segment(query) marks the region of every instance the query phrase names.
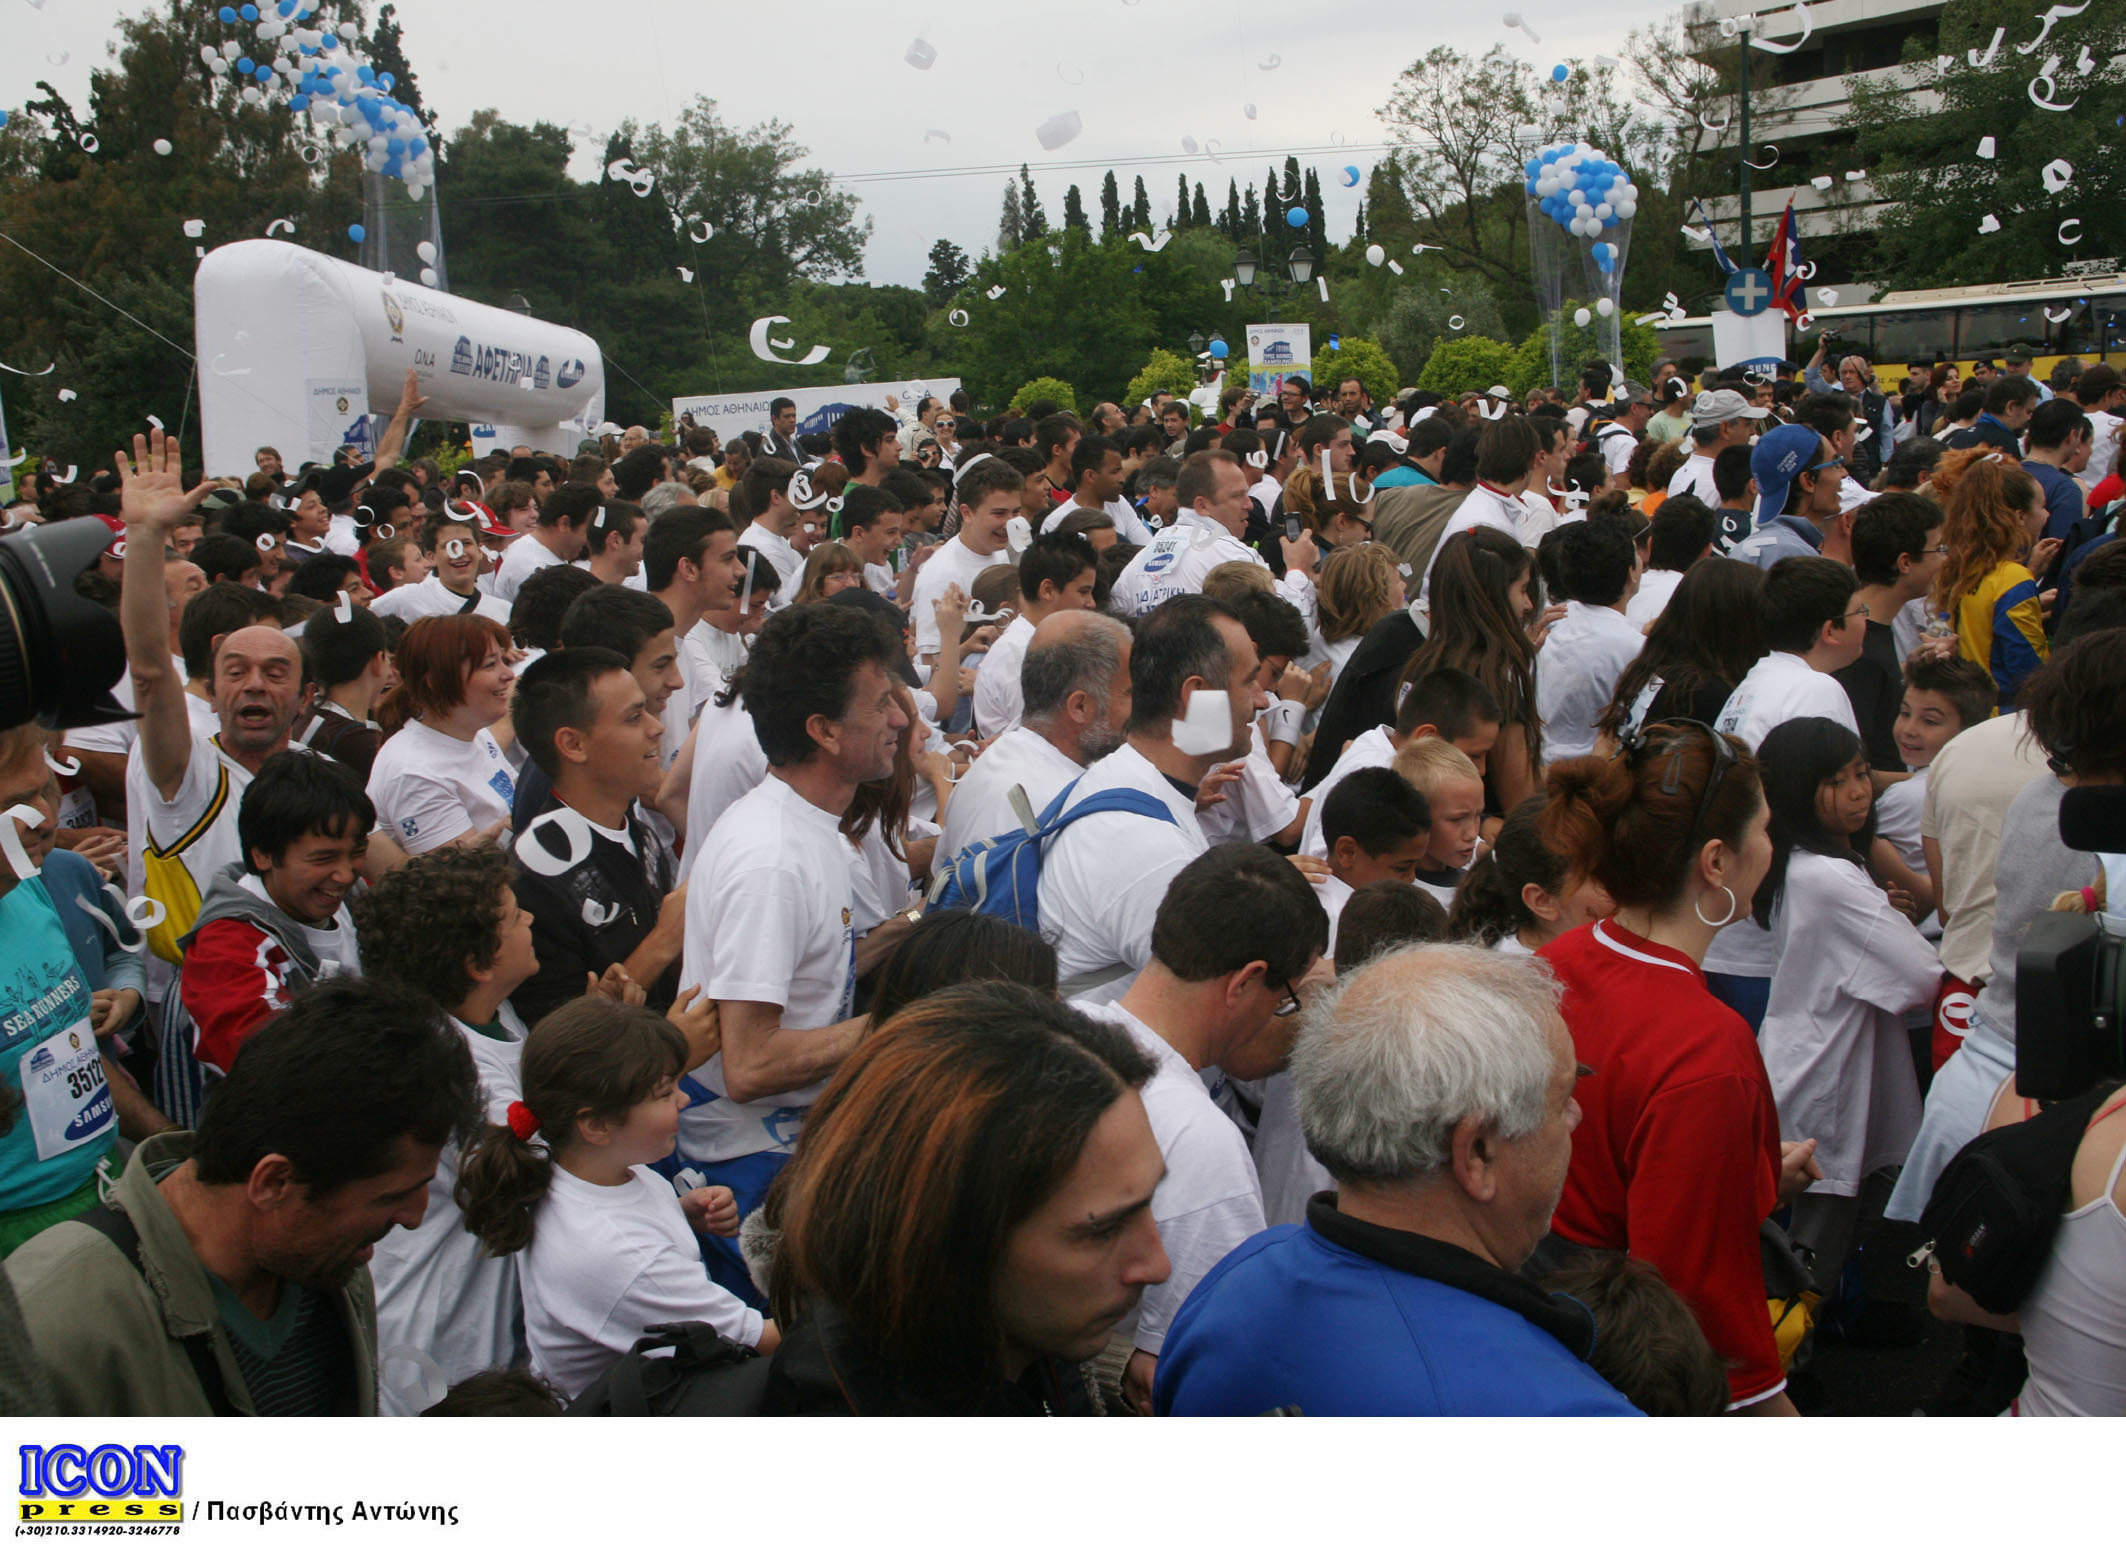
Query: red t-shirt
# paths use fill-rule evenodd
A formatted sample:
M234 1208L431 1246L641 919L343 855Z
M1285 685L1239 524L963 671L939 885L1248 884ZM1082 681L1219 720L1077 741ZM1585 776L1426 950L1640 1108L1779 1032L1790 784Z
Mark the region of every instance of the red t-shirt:
M1606 919L1559 937L1541 951L1567 988L1562 1008L1579 1060L1595 1069L1575 1090L1584 1116L1574 1135L1570 1171L1552 1224L1557 1235L1582 1246L1628 1252L1651 1263L1692 1306L1714 1351L1729 1361L1731 1400L1739 1406L1770 1396L1785 1384L1765 1294L1758 1228L1776 1204L1780 1146L1776 1104L1760 1053L1745 1021L1706 991L1703 973L1685 954L1641 939Z

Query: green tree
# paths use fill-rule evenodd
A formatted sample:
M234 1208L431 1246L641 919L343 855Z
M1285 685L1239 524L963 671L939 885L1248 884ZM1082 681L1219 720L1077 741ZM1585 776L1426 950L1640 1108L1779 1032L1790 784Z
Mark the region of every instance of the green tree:
M1007 181L1002 199L1001 211L997 241L997 248L1000 253L1007 253L1017 248L1026 236L1018 184L1014 181Z
M970 264L963 250L949 240L941 238L933 243L928 255L929 267L923 282L923 293L934 306L944 307L965 283L970 273Z
M1417 388L1448 396L1487 389L1494 384L1506 383L1511 387L1510 375L1514 365L1515 349L1507 342L1479 336L1459 336L1439 341L1416 380Z
M1187 178L1185 173L1178 176L1177 202L1170 226L1177 231L1189 227L1191 222L1191 208Z
M1308 236L1318 255L1325 254L1329 243L1320 188L1316 171L1310 167L1305 171L1303 203L1308 215Z
M1066 190L1063 219L1065 228L1090 233L1090 226L1078 185L1073 183Z
M1237 180L1229 179L1229 189L1228 198L1220 223L1221 230L1228 239L1238 244L1246 232L1244 225L1244 215Z
M403 50L403 29L397 20L396 7L388 1L379 10L376 23L364 44L378 76L389 75L394 79L389 95L415 113L433 139L437 128L437 115L426 107L419 90L417 75Z
M1152 219L1151 206L1141 173L1135 179L1133 198L1126 227L1128 231L1143 231L1149 233L1152 229Z
M1359 378L1376 406L1386 407L1393 399L1402 382L1396 365L1377 342L1361 337L1346 335L1341 337L1339 346L1315 353L1313 366L1315 383L1331 386L1350 376Z
M1163 390L1177 397L1185 397L1197 383L1194 367L1185 356L1164 348L1155 348L1143 368L1130 381L1120 398L1120 404L1127 408L1139 405L1157 391Z
M1842 126L1856 135L1858 165L1867 166L1879 198L1872 276L1906 286L1966 285L2052 276L2077 257L2126 253L2126 172L2115 155L2117 130L2104 130L2102 120L2126 115L2126 12L2098 6L2056 25L2037 54L2018 52L2036 32L2030 9L1998 0L1961 0L1942 15L1938 47L1907 39L1905 65L1897 78L1877 83L1856 77ZM2050 95L2072 111L2047 110L2036 101L2047 89L2032 79L2054 57ZM2072 170L2064 187L2054 192L2038 174L2057 158ZM2006 41L1988 66L1972 66L1969 59L1984 56L1998 26L2007 29ZM1982 136L1995 138L1998 156L1980 160L1973 151ZM2070 218L2079 222L2079 242L2063 243L2059 231ZM1937 53L1954 57L1953 69L1938 75L1932 62ZM2088 75L2078 73L2077 56L2096 62ZM2000 226L1982 234L1980 224L1989 214ZM2034 320L2033 339L2048 335Z
M1514 351L1512 364L1503 382L1517 394L1553 383L1549 342L1546 328L1539 326ZM1561 323L1560 361L1565 364L1568 377L1575 373L1578 365L1595 360L1609 360L1604 336L1598 335L1592 324L1584 328L1573 324L1574 301L1567 299ZM1644 383L1662 352L1656 330L1626 318L1621 322L1620 341L1626 377Z
M1038 238L1048 230L1048 223L1031 178L1028 164L1023 163L1019 172L1019 200L1022 239Z
M1430 254L1409 263L1404 282L1389 298L1385 312L1371 328L1391 357L1403 364L1428 362L1438 344L1466 337L1506 337L1504 318L1483 281L1454 272ZM1451 284L1451 291L1442 291L1442 283Z
M1073 411L1077 410L1076 393L1072 385L1061 379L1050 376L1040 376L1026 382L1013 393L1010 404L1022 409L1042 400L1054 400L1062 410Z
M1263 230L1263 214L1255 186L1251 183L1246 189L1241 210L1240 229L1233 236L1236 243L1246 246L1259 244Z
M1200 181L1195 184L1190 210L1190 225L1197 228L1210 228L1213 224L1204 187Z
M1101 236L1104 240L1119 232L1122 222L1118 182L1111 168L1104 175L1101 193Z

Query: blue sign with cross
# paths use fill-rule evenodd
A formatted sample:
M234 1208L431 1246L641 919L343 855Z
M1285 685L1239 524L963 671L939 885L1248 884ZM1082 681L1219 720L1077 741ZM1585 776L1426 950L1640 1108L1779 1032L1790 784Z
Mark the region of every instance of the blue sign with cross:
M1770 307L1774 296L1772 280L1769 274L1761 268L1748 267L1736 269L1725 282L1725 299L1733 313L1746 317L1760 315Z

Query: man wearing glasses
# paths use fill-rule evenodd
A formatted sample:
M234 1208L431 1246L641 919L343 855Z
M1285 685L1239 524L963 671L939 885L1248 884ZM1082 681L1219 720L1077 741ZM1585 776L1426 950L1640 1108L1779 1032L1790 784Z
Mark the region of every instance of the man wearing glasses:
M1835 522L1842 512L1841 482L1845 463L1822 434L1808 426L1797 424L1774 429L1759 439L1752 452L1751 469L1760 494L1753 533L1734 546L1730 556L1768 570L1782 558L1822 556L1826 525Z
M1197 1283L1232 1250L1267 1227L1257 1173L1242 1131L1213 1098L1199 1073L1213 1065L1232 1080L1256 1081L1284 1067L1299 1028L1293 1020L1317 987L1310 977L1329 939L1328 915L1306 880L1291 863L1260 844L1237 843L1215 847L1186 866L1169 884L1152 928L1150 962L1120 998L1104 1005L1082 1004L1091 1017L1122 1027L1159 1068L1141 1096L1167 1169L1152 1198L1152 1213L1173 1268L1168 1281L1146 1289L1135 1313L1118 1325L1105 1366L1120 1369L1120 1395L1133 1412L1149 1413L1153 1370L1174 1316ZM1325 968L1317 989L1326 990L1334 978Z

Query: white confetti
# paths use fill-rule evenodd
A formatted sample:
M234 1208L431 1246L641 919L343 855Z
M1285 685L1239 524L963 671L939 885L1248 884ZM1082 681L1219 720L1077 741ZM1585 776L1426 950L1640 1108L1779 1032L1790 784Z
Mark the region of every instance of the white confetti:
M160 431L164 430L164 425L160 419L156 416L151 414L145 419L155 430Z
M2056 158L2040 170L2041 181L2048 192L2059 193L2065 190L2072 181L2074 170L2073 165L2062 158Z
M15 368L0 361L0 368L23 377L41 377L51 375L55 370L56 362L48 363L46 369L32 372Z
M157 139L152 144L153 149L158 155L167 157L173 153L174 148L171 142L166 139Z
M1829 175L1817 175L1810 180L1811 185L1818 190L1827 190L1831 188L1834 181Z
M1999 231L2001 225L1997 217L1991 212L1982 217L1978 225L1978 232L1982 234L1991 234Z
M1243 115L1250 120L1255 120L1258 116L1257 104L1250 102L1243 105Z
M1400 276L1404 274L1404 269L1399 260L1388 259L1385 266L1395 275Z
M1317 277L1320 300L1326 304L1330 299L1329 286L1325 274Z
M1280 54L1273 53L1258 65L1258 69L1262 71L1273 71L1279 68L1282 62Z
M291 219L283 218L277 218L268 224L265 235L272 238L278 231L285 230L291 234L295 232L295 224Z
M1233 299L1237 279L1229 277L1221 279L1220 284L1223 290L1225 302L1230 303Z
M952 139L951 135L943 130L934 128L926 131L923 138L926 143L933 140L943 141L949 144Z
M692 242L699 244L707 242L714 236L715 230L712 223L697 214L691 214L687 219L689 226L688 235Z
M2086 76L2095 68L2096 61L2088 45L2082 45L2075 64L2075 68L2078 74Z
M2061 244L2070 246L2079 243L2082 238L2082 220L2077 217L2071 217L2062 221L2057 230L2057 238ZM2069 233L2070 228L2074 230L2071 237Z
M562 807L541 817L518 836L513 849L523 865L541 876L559 876L571 870L589 857L593 847L593 838L588 820L581 814ZM555 856L538 837L549 828L558 828L569 851L565 857Z
M2005 28L1997 26L1992 39L1982 57L1976 49L1967 51L1967 59L1970 65L1977 68L1984 68L1992 63L2005 36Z
M1817 290L1817 298L1824 307L1834 307L1838 304L1839 294L1836 290L1827 288Z
M1450 316L1448 323L1451 330L1459 331L1464 328L1465 321L1461 315Z
M586 925L594 929L601 928L615 920L622 912L620 906L586 901L581 908L582 917Z
M694 272L683 266L677 268L678 274L684 283L691 284L695 279Z
M347 624L352 622L353 603L349 592L343 589L338 592L337 603L334 609L334 618L338 623Z
M25 882L37 878L42 869L31 860L24 844L21 829L9 826L0 826L0 848L16 880ZM33 829L44 829L47 820L40 809L24 804L10 807L0 814L0 820L18 821Z
M52 772L63 777L71 777L79 773L81 765L78 758L70 757L62 759L57 757L47 748L44 752L45 761Z
M1976 156L1982 159L1991 160L1996 157L1997 149L1996 137L1988 135L1981 138L1976 149Z
M1777 146L1768 144L1762 150L1770 154L1769 160L1762 162L1744 159L1745 165L1758 171L1767 171L1779 162L1779 154Z
M994 301L1005 295L1007 291L1006 287L1000 284L990 287L986 294L989 300Z
M1799 0L1794 9L1802 28L1801 36L1790 43L1776 44L1768 41L1753 32L1750 39L1751 44L1767 52L1782 55L1794 53L1806 43L1813 33L1813 23L1804 0Z
M1045 150L1054 151L1076 139L1082 129L1081 115L1075 110L1070 110L1052 117L1038 126L1035 133L1040 144Z
M1857 182L1863 180L1866 176L1865 170L1849 170L1844 174L1845 182Z
M2068 112L2077 105L2079 99L2064 103L2056 101L2056 83L2051 79L2060 62L2057 56L2049 56L2041 73L2029 82L2026 90L2031 101L2037 106L2051 112ZM2041 98L2037 89L2041 83L2047 89Z
M2084 0L2084 4L2072 6L2056 4L2048 8L2039 18L2041 29L2037 37L2027 43L2017 45L2017 52L2028 55L2042 45L2056 22L2079 15L2088 9L2090 0Z
M966 327L970 322L970 316L966 310L957 308L950 311L948 315L948 322L955 327Z
M2044 309L2044 316L2049 323L2056 324L2065 323L2075 311L2072 306L2056 311L2048 307Z
M904 54L904 61L916 69L928 71L934 65L937 56L934 47L925 39L917 37L908 46Z
M1171 231L1161 234L1155 239L1148 232L1136 232L1129 235L1130 241L1137 243L1147 252L1156 253L1163 249L1172 237Z
M1086 84L1087 76L1082 68L1058 61L1055 67L1057 75L1068 86L1082 86Z
M802 366L812 366L825 360L831 354L831 348L824 344L816 344L803 359L787 358L772 347L769 336L771 327L778 324L790 324L786 316L765 316L754 321L749 332L749 343L755 355L765 361ZM784 350L795 343L785 340Z
M1517 11L1507 11L1503 17L1503 23L1507 28L1520 30L1527 36L1531 44L1541 44L1541 39L1527 23L1522 14Z
M1185 153L1192 156L1197 154L1200 148L1194 137L1185 135L1181 139L1181 147Z
M204 236L205 224L202 219L191 219L184 222L183 230L185 237L197 240Z
M57 399L64 403L71 403L78 399L77 392L69 388L63 388L58 391Z

